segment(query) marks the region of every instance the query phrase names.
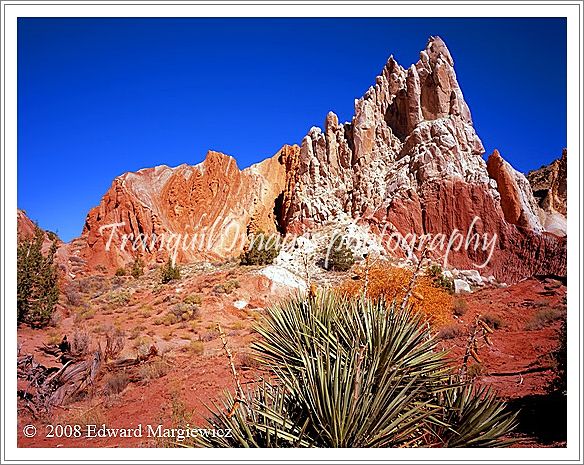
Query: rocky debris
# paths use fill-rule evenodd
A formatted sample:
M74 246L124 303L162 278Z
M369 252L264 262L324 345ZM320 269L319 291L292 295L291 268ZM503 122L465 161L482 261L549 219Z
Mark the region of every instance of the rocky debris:
M259 271L259 274L268 278L274 285L297 289L305 291L307 287L306 282L284 267L277 265L269 265Z
M471 288L468 282L462 279L454 279L454 286L455 292L456 294L465 293L469 293L471 292Z
M533 190L533 194L539 206L545 212L544 225L545 229L559 235L566 235L567 197L567 150L564 149L560 158L547 165L528 173L527 178Z

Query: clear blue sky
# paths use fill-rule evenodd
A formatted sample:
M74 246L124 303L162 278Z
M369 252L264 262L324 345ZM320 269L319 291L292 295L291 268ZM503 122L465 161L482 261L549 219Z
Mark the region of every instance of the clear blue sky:
M299 143L312 125L322 126L327 112L333 109L343 121L351 119L354 99L362 96L391 54L405 67L416 62L430 35L442 36L455 59L455 70L488 155L495 147L521 172L536 168L557 158L566 144L566 27L564 19L201 19L84 19L22 18L18 26L18 203L40 226L57 232L66 241L80 234L88 209L98 204L115 176L148 166L200 163L209 149L231 154L242 168L273 154L285 143Z

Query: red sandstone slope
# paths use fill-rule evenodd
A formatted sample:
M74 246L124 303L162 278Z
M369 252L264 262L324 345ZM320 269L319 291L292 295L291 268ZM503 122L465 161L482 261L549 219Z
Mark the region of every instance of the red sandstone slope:
M484 148L474 128L470 111L457 81L453 58L441 38L432 37L416 63L405 70L391 57L371 88L355 104L355 114L351 122L341 124L333 112L327 114L324 130L312 128L299 147L285 147L273 157L240 172L231 156L210 152L204 162L196 166L158 167L125 174L117 178L98 206L89 212L77 250L91 268L103 264L111 270L131 260L135 254L130 243L120 252L120 234L114 237L112 250L105 250L111 229L99 232L101 227L124 222L117 232L136 238L142 233L149 240L172 232L197 236L196 242L205 241L203 247L179 252L178 259L184 261L207 257L227 257L239 254L243 245L243 233L250 229L277 230L300 232L348 217L370 224L380 232L388 225L402 234L450 234L456 230L465 232L474 224L474 232L496 238L493 255L481 274L493 274L501 280L511 282L535 274L566 275L566 239L558 234L557 228L546 229L545 215L533 196L528 180L494 152L487 164L483 159ZM451 255L449 264L466 269L486 261L489 251L462 250ZM149 245L141 253L147 261L162 260L169 254L164 248Z
M241 171L232 157L211 150L203 162L195 166L183 165L173 168L162 166L140 170L136 173L127 173L116 178L98 206L89 212L82 235L81 254L89 266L104 265L111 269L125 264L139 253L148 261L163 260L176 249L178 261L187 261L199 258L213 258L230 256L241 252L243 239L249 228L275 232L274 204L284 189L286 181L285 159L298 149L294 146L285 146L276 155Z

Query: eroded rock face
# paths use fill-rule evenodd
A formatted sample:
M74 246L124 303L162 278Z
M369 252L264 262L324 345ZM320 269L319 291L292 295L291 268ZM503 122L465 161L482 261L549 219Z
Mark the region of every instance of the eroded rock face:
M176 248L178 261L206 258L221 258L235 255L241 252L246 234L249 230L275 231L277 224L275 215L276 205L286 185L286 162L299 148L286 146L274 156L241 171L232 157L211 150L203 162L195 166L183 165L173 168L161 166L141 170L135 173L128 173L116 178L98 206L89 212L82 235L87 245L82 252L90 267L103 265L111 269L126 264L139 254L146 261L164 261Z
M487 164L488 174L497 182L497 189L500 195L501 206L504 213L505 219L508 223L525 227L537 232L544 231L540 220L541 212L533 196L530 184L524 175L516 170L500 156L497 149L489 157Z
M544 211L544 225L547 230L560 235L566 235L567 197L567 150L564 149L560 158L547 165L528 173L527 178L533 190L533 194L539 206Z
M480 251L451 252L449 262L453 266L468 268L487 261L485 272L492 273L499 279L510 282L535 273L565 274L565 243L545 234L544 216L535 199L525 176L513 169L497 152L491 156L488 168L482 157L484 148L474 129L470 112L457 81L452 57L441 38L431 38L416 64L405 70L391 57L371 88L355 104L355 114L351 122L341 125L333 113L327 114L324 131L313 127L302 143L299 158L300 169L294 174L294 191L286 191L284 195L289 206L285 220L286 231L296 232L332 221L342 221L346 216L368 222L380 233L388 229L404 234L450 234L455 230L487 233L497 240L490 259Z
M236 232L258 230L297 233L334 223L359 222L380 235L388 229L403 235L449 235L456 231L472 234L486 234L495 239L492 251L468 249L451 252L448 265L464 269L486 262L480 272L484 275L493 274L499 281L512 282L534 274L566 275L566 240L546 232L545 219L525 177L513 169L497 152L491 156L488 166L483 159L484 148L474 128L470 111L457 81L452 57L441 38L431 37L416 64L405 69L390 57L374 84L355 104L355 112L351 122L341 123L333 112L326 115L323 129L313 126L299 146L286 146L275 156L240 172L231 157L213 152L198 166L158 167L125 174L116 179L100 204L89 213L82 238L85 245L82 252L92 266L105 262L110 268L128 262L137 253L131 250L111 252L105 251L108 235L98 231L104 225L123 222L118 231L136 238L141 234L159 237L169 232L194 233L207 239L203 252L178 252L179 260L239 255L244 243L233 244ZM149 246L142 252L150 260L163 261L168 254ZM555 205L562 192L558 186L549 202Z
M409 197L409 190L416 190L428 180L443 178L457 178L470 182L488 184L489 177L481 154L485 151L473 128L470 112L457 82L452 58L441 38L431 38L418 63L405 70L391 56L373 86L355 104L355 114L351 122L340 125L334 112L327 114L324 131L313 127L302 142L299 164L300 168L295 174L295 191L285 192L292 207L287 216L287 227L298 231L298 223L308 225L328 221L344 214L354 217L372 215L377 209L385 207L396 197Z

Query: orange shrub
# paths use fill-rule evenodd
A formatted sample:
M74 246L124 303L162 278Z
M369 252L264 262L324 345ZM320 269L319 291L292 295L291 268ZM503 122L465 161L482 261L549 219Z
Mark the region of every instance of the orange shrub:
M442 326L450 322L453 308L453 298L449 293L435 284L431 276L420 274L417 278L409 303L428 316L433 325ZM389 266L377 265L370 268L369 273L368 296L374 299L383 296L388 300L396 300L401 303L407 291L413 274L411 270ZM338 289L341 293L351 295L360 295L363 291L366 273L364 268L360 267L356 271L359 279L350 279L343 282Z

